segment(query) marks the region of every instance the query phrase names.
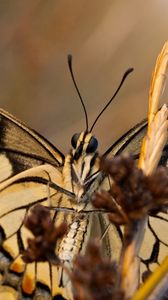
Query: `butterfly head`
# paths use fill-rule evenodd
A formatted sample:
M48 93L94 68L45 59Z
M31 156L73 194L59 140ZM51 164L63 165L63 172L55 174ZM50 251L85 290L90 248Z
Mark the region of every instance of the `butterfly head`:
M77 161L80 157L84 157L88 155L91 155L95 154L96 151L98 146L98 142L96 138L89 132L83 131L80 133L75 133L72 137L71 142L72 148L73 146L72 155L74 160Z

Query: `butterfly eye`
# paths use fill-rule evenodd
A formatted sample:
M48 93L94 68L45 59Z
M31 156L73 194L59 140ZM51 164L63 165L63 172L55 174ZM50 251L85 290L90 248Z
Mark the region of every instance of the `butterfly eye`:
M91 138L87 147L86 151L87 153L91 153L95 152L98 146L98 142L96 138L95 137L91 137Z
M75 149L77 144L78 138L79 140L80 133L76 133L72 136L71 143L72 147Z

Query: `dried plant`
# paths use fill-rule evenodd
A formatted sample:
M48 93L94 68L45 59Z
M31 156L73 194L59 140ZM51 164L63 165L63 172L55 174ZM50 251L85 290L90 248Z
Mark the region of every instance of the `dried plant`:
M161 157L162 151L164 147L167 140L168 134L168 123L167 119L168 113L167 106L166 108L165 104L159 112L159 102L160 98L165 86L165 82L166 76L168 69L168 42L166 42L157 60L154 72L153 73L149 93L149 101L148 124L147 133L142 144L141 152L138 167L143 170L144 174L149 175L154 173ZM125 248L122 254L121 265L122 263L122 282L121 286L126 292L127 296L132 296L135 292L138 286L138 280L134 281L138 276L139 270L137 257L144 237L146 224L148 219L148 215L137 222L135 230L131 240L129 241L128 246L125 242ZM126 233L128 228L125 228ZM127 270L129 270L128 275Z
M137 167L135 162L131 156L127 155L121 155L110 160L102 159L101 166L105 173L111 176L113 183L109 192L103 191L96 194L93 200L93 204L98 208L104 208L108 213L109 220L114 224L119 225L124 225L124 240L120 263L121 272L120 276L121 280L120 286L126 293L128 297L133 293L132 289L136 290L139 284L139 264L137 258L141 242L143 241L143 236L140 235L141 226L144 226L143 221L151 214L153 215L168 208L168 188L167 184L168 180L168 170L164 167L160 167L151 175L147 176L142 170Z
M23 253L22 258L25 263L29 263L35 261L37 262L42 261L51 261L57 264L61 263L59 259L55 252L56 244L58 239L62 237L67 231L67 226L65 222L61 223L57 228L54 226L52 218L51 218L49 209L39 204L31 208L31 213L26 218L24 223L27 228L34 234L34 238L28 238L28 245L27 249Z
M166 105L163 105L160 111L158 111L150 124L150 127L148 124L148 129L147 134L144 139L143 141L140 159L139 162L139 167L147 174L151 174L155 171L160 159L164 146L166 143L168 135L168 110Z
M144 174L142 170L137 167L135 162L131 156L126 154L116 157L111 160L103 159L101 163L101 167L105 173L111 176L113 183L111 187L110 192L102 191L96 194L93 200L94 206L98 208L103 208L109 211L109 217L110 221L117 225L134 224L134 222L147 216L148 215L156 213L168 207L168 188L167 184L168 180L168 172L167 168L163 167L159 167L154 174L148 176Z
M87 250L85 255L79 255L75 258L74 263L74 269L72 273L72 278L71 278L74 290L74 300L103 300L101 299L107 300L111 299L112 300L125 300L124 294L119 287L119 272L116 263L110 261L110 259L103 257L100 250L100 245L99 241L95 240L91 240L88 245Z

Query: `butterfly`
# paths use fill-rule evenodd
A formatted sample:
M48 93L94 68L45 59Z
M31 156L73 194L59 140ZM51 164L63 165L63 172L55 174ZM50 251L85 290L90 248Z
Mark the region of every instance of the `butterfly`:
M110 189L110 179L99 170L100 157L97 150L98 142L92 131L98 119L117 94L125 79L132 69L127 71L124 75L119 86L113 96L98 116L90 128L88 126L88 119L85 107L72 72L71 57L69 57L69 65L72 78L82 104L85 113L86 127L85 131L74 134L71 141L72 147L69 153L65 156L54 146L42 136L2 109L0 111L0 229L0 263L1 287L5 290L12 290L16 299L69 299L73 299L70 281L63 269L54 265L50 262L34 262L26 265L21 258L21 254L27 245L27 239L32 234L24 227L24 221L33 206L39 203L52 209L53 222L57 225L66 218L68 226L68 231L56 248L56 252L59 257L68 267L72 267L72 261L76 254L85 252L88 241L91 236L101 236L108 226L109 222L106 215L95 211L90 200L93 194L101 188ZM124 152L131 152L135 159L139 158L140 145L147 129L147 121L143 121L127 132L105 152L104 156L114 156ZM166 242L159 237L159 233L153 229L153 225L149 224L149 230L151 237L150 245L145 245L145 257L141 257L146 268L159 261L160 246L168 246ZM122 242L121 230L111 224L102 242L103 252L110 257L118 257ZM161 163L166 165L168 156L167 145L162 154ZM157 216L157 221L167 224L166 218Z

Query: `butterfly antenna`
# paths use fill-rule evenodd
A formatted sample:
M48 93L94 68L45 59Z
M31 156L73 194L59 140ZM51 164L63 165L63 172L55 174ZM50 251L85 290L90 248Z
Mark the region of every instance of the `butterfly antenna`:
M68 64L71 76L75 87L79 97L84 111L86 124L86 131L88 131L88 117L87 113L86 108L81 95L79 90L75 79L74 76L72 68L72 56L70 53L67 58L68 58Z
M94 122L93 123L91 127L90 132L92 131L95 125L100 117L107 108L111 103L118 93L124 82L128 75L134 70L133 68L129 68L124 74L120 83L118 87L112 97L105 106L102 110L98 115Z

